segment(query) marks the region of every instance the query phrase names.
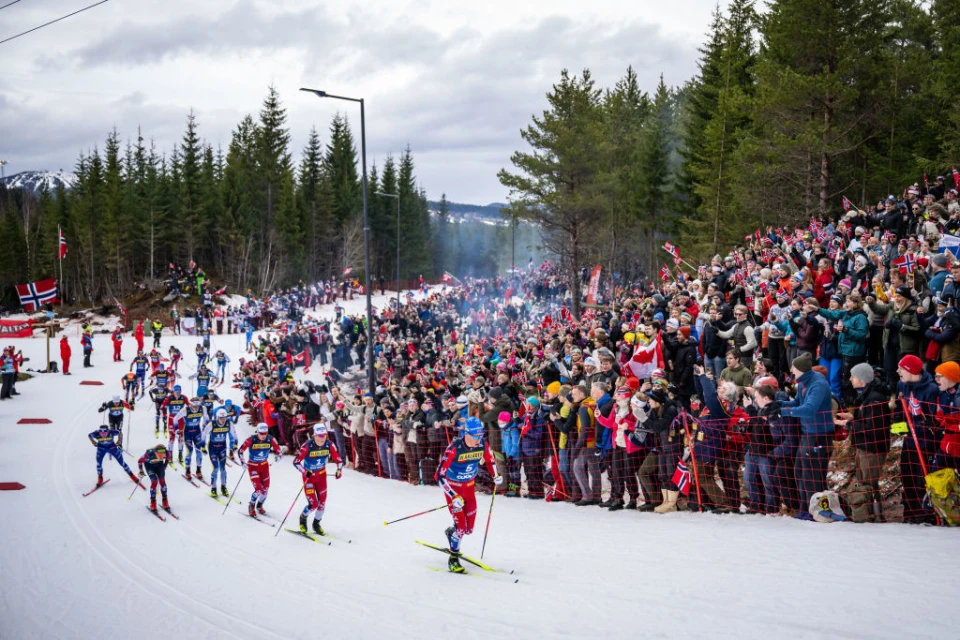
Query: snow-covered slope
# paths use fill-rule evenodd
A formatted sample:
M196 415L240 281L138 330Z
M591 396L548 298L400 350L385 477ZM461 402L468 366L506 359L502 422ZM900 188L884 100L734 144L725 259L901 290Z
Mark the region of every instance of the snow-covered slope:
M1 181L10 189L23 188L35 193L45 189L52 194L61 185L68 190L74 187L77 179L75 172L62 171L24 171L6 177Z
M446 567L446 556L413 543L416 538L441 543L450 518L443 510L384 528L382 522L444 504L440 491L346 471L341 481L330 477L325 528L339 538L326 547L247 519L236 503L222 516L223 507L174 472L168 474L170 502L181 519L161 522L145 511L146 492L139 490L127 501L133 486L111 458L103 463L111 482L88 498L81 496L96 480L94 450L85 436L101 422L96 407L118 391L136 344L127 337L123 363L111 363L108 336L95 337L94 369L83 369L73 329L73 376L48 374L18 384L20 397L0 403L0 481L22 481L26 490L0 492L0 638L190 638L554 638L954 637L955 592L960 564L956 530L891 525L819 524L761 516L611 513L595 508L496 497L485 558L491 565L516 570L515 579L489 574L463 577L429 569ZM300 489L300 479L287 456L272 468L268 512L281 519ZM144 399L132 415L128 448L137 456L154 443L152 405ZM490 502L480 495L475 533L464 543L464 553L478 556ZM35 369L46 358L43 339L17 341ZM239 336L214 336L213 346L228 352L234 363L243 355ZM191 364L194 338L163 336L162 345L177 344ZM50 425L16 425L18 418L51 418ZM244 477L237 495L245 503L252 488ZM239 402L241 393L225 384L220 394ZM346 304L348 314L361 312L361 298ZM238 467L228 468L230 488L240 479ZM81 380L101 380L106 386L80 386ZM251 427L241 420L240 437L250 435ZM291 519L305 503L300 497Z

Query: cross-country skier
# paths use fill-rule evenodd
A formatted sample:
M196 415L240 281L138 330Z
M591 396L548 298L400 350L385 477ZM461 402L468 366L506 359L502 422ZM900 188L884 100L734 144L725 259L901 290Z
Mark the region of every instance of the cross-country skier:
M226 366L231 360L222 350L218 350L214 357L216 364L215 370L217 373L217 378L221 381L225 381L226 377Z
M157 386L151 389L150 394L155 406L156 413L155 416L155 437L159 438L161 418L163 422L163 429L165 436L167 432L167 408L163 405L164 401L170 395L170 391L164 386Z
M248 515L265 514L263 506L268 494L270 484L269 465L269 456L272 451L274 455L274 462L280 462L282 455L278 443L275 438L268 433L268 426L264 423L258 423L255 435L249 437L239 448L238 457L242 465L246 466L254 489L248 507ZM249 461L244 462L243 453L248 449L250 450Z
M245 349L248 353L251 351L251 345L253 337L254 329L252 323L246 322L243 327L245 335L246 344Z
M455 525L445 530L449 543L450 555L448 566L451 572L462 573L464 570L459 561L459 553L461 540L472 532L476 516L475 478L482 460L486 465L497 486L502 485L503 479L497 471L493 455L488 443L483 437L484 429L480 420L474 416L466 419L463 436L452 441L443 455L436 473L436 479L443 490Z
M107 412L109 423L111 428L122 429L124 413L124 409L133 410L132 406L121 399L120 395L115 395L110 401L106 402L100 407L99 412Z
M123 339L123 328L119 326L114 329L111 335L111 339L113 347L113 359L115 362L122 361L121 355L121 351Z
M307 524L308 517L312 512L314 517L312 527L314 532L319 535L324 535L320 522L324 514L327 491L327 483L326 466L328 458L337 465L335 477L340 480L342 474L343 462L334 444L328 439L326 427L322 424L316 424L313 429L313 438L301 447L293 463L303 476L304 492L308 502L300 516L299 524L301 532L308 533Z
M197 396L205 396L212 382L217 382L217 377L212 372L207 369L206 365L201 364L198 368L197 372L189 376L189 379L195 379L197 382Z
M175 372L177 371L178 364L182 357L182 352L175 346L171 345L168 352L170 359L170 369Z
M232 399L226 399L222 407L221 407L227 414L229 420L235 425L238 423L239 416L242 414L242 409L238 406L233 404ZM238 442L234 431L232 431L229 440L229 457L233 462L236 451Z
M140 385L140 381L134 372L128 372L120 379L125 393L125 400L129 402L132 408L135 408L135 403Z
M169 389L176 378L176 374L171 370L167 370L163 364L161 363L158 368L150 377L154 385L164 387Z
M206 348L202 344L198 343L196 347L195 351L197 358L197 372L206 363L209 357L209 353Z
M187 406L180 410L172 420L181 425L182 430L178 460L184 466L187 479L191 478L190 468L193 454L196 453L196 476L202 479L201 465L202 461L202 448L203 444L201 434L210 421L207 411L202 404L202 398L192 398ZM183 449L184 442L187 447L186 465L184 464Z
M151 372L154 373L157 371L161 363L161 355L159 351L154 347L149 354L149 360L151 367ZM141 350L138 354L142 354Z
M167 447L161 443L145 452L138 461L140 477L148 476L150 480L150 510L156 513L156 488L159 483L161 489L162 501L161 505L163 509L170 510L167 498L167 487L165 479L165 469L170 457Z
M173 417L179 413L188 403L188 398L182 395L182 389L181 385L174 385L173 392L164 401L162 405L168 412L167 428L169 436L169 448L172 453L175 437L179 431L182 439L182 424L173 420ZM173 461L171 456L170 461L172 465Z
M226 452L229 434L234 431L233 437L236 438L233 423L229 421L225 411L217 410L215 420L203 431L202 442L208 443L206 448L200 448L204 453L208 453L213 467L211 475L211 497L217 497L216 485L219 475L221 495L229 497L226 485L227 480L226 465Z
M104 484L102 464L103 459L106 455L110 455L121 465L133 482L138 482L138 478L127 465L122 456L122 444L123 440L122 431L114 429L103 423L98 430L90 433L88 437L97 450L96 455L96 462L98 478L97 485Z

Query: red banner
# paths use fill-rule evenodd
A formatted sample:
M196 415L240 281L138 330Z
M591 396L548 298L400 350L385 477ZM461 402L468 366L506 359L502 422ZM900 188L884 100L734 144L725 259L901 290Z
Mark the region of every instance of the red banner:
M596 300L599 286L600 274L602 269L602 265L596 265L592 271L589 283L587 299L587 304L596 304Z
M24 338L32 337L32 319L18 320L0 319L0 340L7 338Z

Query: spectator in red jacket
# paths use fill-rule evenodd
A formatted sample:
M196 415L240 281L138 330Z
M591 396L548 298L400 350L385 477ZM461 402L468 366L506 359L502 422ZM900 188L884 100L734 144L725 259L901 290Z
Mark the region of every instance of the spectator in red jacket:
M71 353L71 349L66 335L61 337L60 346L60 352L62 364L62 373L65 375L71 375L69 372L69 368Z

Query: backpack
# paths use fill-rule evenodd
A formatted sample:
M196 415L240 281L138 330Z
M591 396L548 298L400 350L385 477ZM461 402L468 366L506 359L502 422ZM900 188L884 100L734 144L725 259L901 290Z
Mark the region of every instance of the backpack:
M944 525L949 526L960 526L960 495L958 495L958 483L956 471L950 467L928 474L925 478L928 499Z
M850 487L846 497L850 512L850 519L857 523L869 522L874 519L873 508L873 489L868 485L855 481Z
M838 494L834 491L823 491L814 494L810 499L809 508L809 512L816 522L827 523L838 521L844 521L847 519L841 507Z

